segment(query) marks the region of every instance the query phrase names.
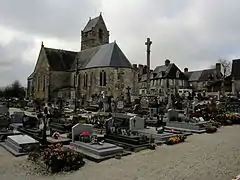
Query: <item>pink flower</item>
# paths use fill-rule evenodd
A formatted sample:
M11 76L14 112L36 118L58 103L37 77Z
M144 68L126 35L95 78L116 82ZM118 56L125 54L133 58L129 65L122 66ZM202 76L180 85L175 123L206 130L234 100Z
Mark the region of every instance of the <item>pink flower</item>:
M69 149L74 150L74 146L70 145L72 146L69 146Z

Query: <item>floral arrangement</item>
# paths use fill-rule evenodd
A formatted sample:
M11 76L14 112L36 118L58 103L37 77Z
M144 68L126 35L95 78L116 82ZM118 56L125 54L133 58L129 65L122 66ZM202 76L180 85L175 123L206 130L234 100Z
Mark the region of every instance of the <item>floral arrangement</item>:
M233 179L231 180L240 180L240 174L238 175Z
M168 145L172 145L177 144L183 142L184 142L187 137L183 135L177 135L177 136L169 138L165 143Z
M52 173L60 172L61 171L66 170L64 171L76 170L78 169L85 164L83 160L83 158L82 154L75 152L71 150L63 150L61 144L57 144L55 145L51 145L42 152L41 156L41 160L46 164L48 168L51 168Z
M215 133L217 131L217 127L215 126L210 126L206 128L206 132L209 133Z
M60 135L60 133L58 132L54 132L52 136L53 138L58 139L59 139Z

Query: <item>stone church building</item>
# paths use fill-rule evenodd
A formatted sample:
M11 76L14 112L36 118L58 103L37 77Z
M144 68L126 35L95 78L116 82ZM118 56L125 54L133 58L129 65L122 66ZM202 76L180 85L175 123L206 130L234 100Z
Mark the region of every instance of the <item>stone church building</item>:
M81 32L81 51L79 52L49 48L42 43L41 47L33 73L28 78L28 95L29 99L40 99L46 102L55 100L59 97L67 99L74 99L76 97L80 99L88 100L104 91L107 96L111 96L115 99L122 97L126 99L127 88L131 87L131 94L136 92L134 83L135 75L136 77L135 71L128 59L120 49L116 42L109 43L109 33L103 19L101 13L99 16L93 19L90 18L86 26Z

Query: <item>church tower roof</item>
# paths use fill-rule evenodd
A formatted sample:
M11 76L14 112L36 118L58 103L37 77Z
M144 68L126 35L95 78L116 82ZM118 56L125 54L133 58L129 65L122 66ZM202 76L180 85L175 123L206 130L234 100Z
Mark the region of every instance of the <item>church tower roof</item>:
M87 32L92 30L97 24L100 19L101 18L102 18L101 12L99 16L92 19L90 18L87 24L83 30L83 32Z

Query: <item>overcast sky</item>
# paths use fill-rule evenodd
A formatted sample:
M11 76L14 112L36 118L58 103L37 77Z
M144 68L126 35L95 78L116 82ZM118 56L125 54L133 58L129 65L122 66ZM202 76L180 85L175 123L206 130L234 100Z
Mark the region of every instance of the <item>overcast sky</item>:
M133 63L146 63L146 51L145 42L147 37L150 37L152 41L151 56L151 67L153 68L158 65L162 65L167 57L182 69L187 66L190 70L194 70L208 68L220 58L229 59L240 58L240 20L239 15L240 1L236 0L125 0L0 0L0 86L5 86L15 80L19 80L24 85L26 85L27 76L31 74L35 65L39 52L42 40L47 47L72 50L76 51L80 50L80 33L86 24L89 18L97 16L102 12L103 17L110 33L110 41L116 41L129 60Z

